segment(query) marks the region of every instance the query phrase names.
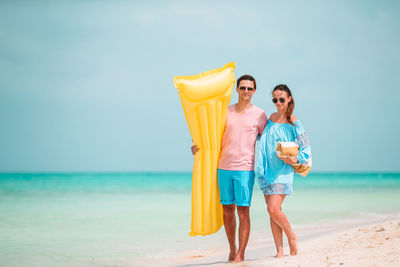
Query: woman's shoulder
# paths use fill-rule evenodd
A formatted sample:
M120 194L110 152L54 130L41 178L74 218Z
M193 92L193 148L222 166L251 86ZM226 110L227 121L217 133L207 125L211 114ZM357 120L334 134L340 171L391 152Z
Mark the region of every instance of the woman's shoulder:
M273 112L275 113L272 113L269 117L270 120L274 121L275 120L278 113L277 112Z
M293 123L297 121L298 121L298 119L293 113L290 118Z
M275 112L271 114L269 118L270 120L275 121L275 119L277 119L278 114L279 113ZM293 113L290 118L293 123L297 121L298 121L298 119Z

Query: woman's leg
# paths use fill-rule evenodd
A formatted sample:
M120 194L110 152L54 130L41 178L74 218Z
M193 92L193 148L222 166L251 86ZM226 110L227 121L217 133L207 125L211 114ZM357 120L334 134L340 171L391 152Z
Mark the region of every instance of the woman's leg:
M267 204L268 206L267 208L271 218L280 226L285 233L287 237L289 243L290 251L290 255L297 255L297 237L293 231L291 227L290 223L287 217L281 210L281 205L286 195L282 195L277 194L273 195L267 196L266 201L268 200Z
M284 256L283 246L282 229L272 218L271 216L270 219L270 223L271 229L276 247L277 251L277 253L275 257L280 258ZM269 195L264 195L267 206L268 206Z

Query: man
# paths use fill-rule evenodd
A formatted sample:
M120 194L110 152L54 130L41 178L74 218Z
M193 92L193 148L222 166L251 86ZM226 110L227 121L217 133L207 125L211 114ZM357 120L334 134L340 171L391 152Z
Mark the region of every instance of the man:
M229 106L227 114L226 124L221 146L221 154L218 165L218 181L223 212L224 224L228 241L230 246L229 261L239 262L244 260L244 256L250 232L250 223L249 208L251 203L254 181L254 166L255 146L258 135L261 135L268 120L264 111L251 103L251 99L256 91L256 80L250 75L243 75L237 81L238 103ZM235 239L236 231L236 224L235 209L236 207L239 219L239 249L237 250ZM194 156L199 149L196 145L191 147Z

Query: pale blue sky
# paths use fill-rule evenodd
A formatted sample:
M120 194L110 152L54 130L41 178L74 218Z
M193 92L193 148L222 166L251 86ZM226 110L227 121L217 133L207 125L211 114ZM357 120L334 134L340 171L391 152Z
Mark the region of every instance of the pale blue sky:
M399 48L400 44L400 4L396 1L255 1L250 3L236 1L57 1L1 1L0 6L0 171L191 171L193 160L190 151L191 139L177 93L172 81L174 75L189 75L220 67L231 61L237 61L236 77L249 72L257 78L258 88L253 102L264 109L268 115L274 111L270 94L275 84L286 83L293 90L296 106L295 113L303 123L312 144L314 171L400 171L398 159L400 129L398 115L400 100ZM238 98L234 92L232 103Z

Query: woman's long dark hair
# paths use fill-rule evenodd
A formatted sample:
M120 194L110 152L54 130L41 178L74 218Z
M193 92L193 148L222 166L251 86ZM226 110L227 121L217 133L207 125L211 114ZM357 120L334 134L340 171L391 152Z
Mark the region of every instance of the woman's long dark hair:
M273 89L272 93L273 93L278 90L283 91L287 93L288 97L291 97L291 101L288 104L286 115L287 120L291 125L295 125L294 124L291 119L291 115L293 114L293 109L294 111L295 104L291 91L286 84L279 84Z

